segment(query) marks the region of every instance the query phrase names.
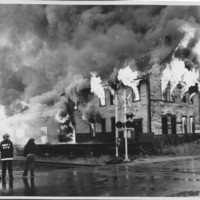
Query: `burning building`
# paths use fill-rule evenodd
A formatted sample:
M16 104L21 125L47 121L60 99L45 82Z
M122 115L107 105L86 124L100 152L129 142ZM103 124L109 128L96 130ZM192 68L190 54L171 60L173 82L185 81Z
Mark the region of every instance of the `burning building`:
M92 74L90 84L90 89L84 94L90 96L87 101L77 100L75 108L73 112L75 135L77 142L86 142L90 141L97 142L115 142L116 137L123 137L123 131L121 128L117 134L116 125L117 121L125 125L128 120L127 116L131 116L131 121L134 125L134 129L128 132L128 137L133 139L140 138L139 142L144 141L150 137L161 135L179 135L200 133L199 116L200 116L199 97L199 68L191 61L190 65L188 64L189 60L180 52L188 50L181 46L175 48L171 54L161 61L162 62L153 66L147 74L132 70L129 66L121 68L117 71L116 79L115 83L109 82L103 83L99 76Z
M118 69L115 86L109 83L103 84L100 78L93 74L91 78L91 91L95 94L91 99L89 113L87 117L82 109L82 102L77 101L76 111L74 112L75 120L76 140L80 142L91 140L96 141L115 141L116 134L116 122L121 122L125 124L127 120L127 116L132 116L131 120L134 125L134 130L129 132L129 138L140 138L140 141L144 140L150 136L165 135L176 135L200 133L199 116L200 116L199 97L200 76L199 71L199 65L195 48L188 48L188 44L193 36L190 31L185 33L184 37L168 56L159 63L153 65L151 69L146 74L138 71L133 71L129 66ZM122 136L122 131L120 131Z
M141 77L137 77L133 88L129 85L121 84L116 91L112 92L109 88L104 89L104 98L103 105L101 99L94 96L92 114L94 109L98 112L99 118L92 116L91 120L85 120L88 118L82 118L81 105L79 104L74 114L76 123L75 127L76 133L76 138L77 142L81 142L93 140L94 141L101 141L105 142L111 141L115 142L116 126L116 122L119 121L125 123L127 119L123 116L131 115L134 123L134 131L131 131L129 137L135 138L136 135L139 135L140 141L144 141L153 135L167 135L175 134L179 135L186 134L199 133L199 95L197 83L199 79L193 84L188 86L188 90L185 92L183 86L180 86L181 82L177 83L176 87L172 88L171 80L165 85L163 80L165 71L162 70L155 65L150 74ZM123 130L118 132L122 136ZM190 76L190 78L195 78L195 76ZM126 105L126 114L124 108ZM162 65L166 67L166 63ZM115 107L117 102L117 108Z
M124 109L130 115L135 123L135 131L142 136L153 134L173 134L198 132L199 111L193 107L198 104L199 78L199 10L198 6L175 6L95 5L17 5L0 5L0 26L1 30L0 55L0 120L1 128L0 133L9 132L14 143L25 144L29 137L34 137L37 143L81 142L93 140L98 141L115 141L115 122L120 121L124 122L125 118ZM126 88L126 95L123 94ZM168 58L163 58L170 54ZM118 106L116 110L115 102Z

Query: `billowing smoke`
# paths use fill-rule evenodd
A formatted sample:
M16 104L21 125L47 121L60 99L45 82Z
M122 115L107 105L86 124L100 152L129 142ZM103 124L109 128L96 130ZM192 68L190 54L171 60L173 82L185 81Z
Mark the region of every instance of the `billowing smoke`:
M198 27L200 19L199 11L199 7L189 6L175 7L177 6L137 6L133 5L105 6L64 5L60 6L54 5L0 5L0 103L5 109L5 119L1 121L2 124L0 132L2 133L6 131L12 133L14 142L23 142L21 138L25 140L32 136L36 138L38 142L41 142L40 136L41 128L45 126L45 121L66 109L69 97L76 103L79 100L86 102L90 102L90 72L95 71L103 80L107 80L112 73L116 74L124 60L134 60L135 68L139 71L146 71L155 63L159 63L166 55L180 43L186 34L181 28L186 24L192 24L192 27ZM193 39L189 44L194 49L198 49L199 44L195 40L199 34L195 31ZM116 78L113 82L112 88L115 89ZM167 35L167 45L164 41Z
M91 124L100 123L101 121L101 116L97 109L96 108L93 102L89 102L83 112L83 118L82 116L83 120L84 120L89 123Z

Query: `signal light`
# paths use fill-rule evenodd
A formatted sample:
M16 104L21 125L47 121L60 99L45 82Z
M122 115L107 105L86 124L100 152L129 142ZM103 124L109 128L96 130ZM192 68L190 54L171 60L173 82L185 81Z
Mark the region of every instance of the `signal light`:
M135 124L136 126L135 122L128 121L127 120L125 124L126 128L131 128L129 129L135 128Z
M117 121L119 122L116 122L115 127L119 129L121 129L125 127L130 129L135 128L136 123L135 122L127 121L124 123L121 122L121 121Z
M127 129L128 128L132 128L132 122L130 121L126 121L125 125Z
M117 122L116 122L115 126L117 126L115 127L119 129L124 128L124 124L120 121L119 121Z

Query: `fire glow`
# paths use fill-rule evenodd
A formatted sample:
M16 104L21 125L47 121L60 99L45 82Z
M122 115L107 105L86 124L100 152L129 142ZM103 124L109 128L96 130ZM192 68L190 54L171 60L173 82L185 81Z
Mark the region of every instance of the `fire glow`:
M194 69L188 70L189 69L185 68L185 64L184 61L174 57L170 64L167 64L166 67L163 72L162 80L162 93L163 91L163 94L166 89L169 82L170 82L171 86L170 93L172 94L175 89L179 83L180 83L182 87L181 90L181 96L183 97L190 87L195 85L197 83L199 86L199 70Z
M68 116L58 116L64 110L69 98L78 105L75 109L80 109L82 103L78 102L84 102L84 106L91 102L89 91L95 94L100 100L102 105L105 105L105 89L110 89L113 96L119 87L116 77L118 72L118 78L124 85L132 88L135 95L135 100L139 100L139 92L137 87L139 83L138 74L150 70L151 65L158 64L169 52L163 47L163 37L169 36L170 40L166 43L170 52L176 44L177 48L187 48L193 44L192 51L197 57L200 64L200 43L197 39L198 35L196 29L200 20L199 9L195 6L178 7L168 6L124 6L118 5L114 6L97 5L80 7L75 5L66 6L46 5L1 5L1 28L0 47L1 53L0 60L1 64L0 71L1 96L0 118L1 128L0 132L8 131L17 143L30 137L34 137L36 141L46 143L47 139L45 134L41 137L41 127L48 125L48 135L57 134L55 130L57 124L65 122L74 115L67 109ZM163 72L162 83L163 93L170 81L171 85L171 94L180 82L182 87L182 95L187 91L189 87L199 83L199 70L195 66L188 70L185 66L185 60L174 56ZM129 66L118 71L124 60L134 59L135 67L139 71L133 71ZM94 109L89 109L85 119L91 122L89 115L95 114ZM107 86L108 81L112 79L111 74L114 74L113 88ZM102 79L107 81L104 86L101 79L94 71L102 75ZM142 61L147 56L152 57L143 65ZM5 116L5 109L9 116ZM91 72L91 78L87 77ZM95 116L93 121L97 121Z
M182 99L184 95L189 89L192 86L198 85L198 91L200 87L199 67L195 66L191 61L191 64L190 69L186 68L186 64L184 63L188 60L185 58L179 58L175 57L175 53L179 50L179 48L185 49L183 48L188 48L188 45L191 40L195 35L195 31L196 31L195 27L191 27L190 25L186 25L181 28L181 29L185 34L183 38L178 45L174 52L172 56L172 59L170 63L167 63L165 68L163 71L163 75L161 79L162 85L162 93L164 93L169 83L171 84L170 92L171 96L178 84L182 85L181 86L181 97ZM195 48L191 48L191 52L196 55L198 60L199 60L200 56L199 51L199 40L194 47Z
M135 95L135 100L139 100L139 92L137 87L139 83L139 80L134 80L138 78L138 72L136 71L133 72L129 66L126 66L128 67L119 70L118 73L118 80L122 81L122 83L126 86L128 86L132 88Z
M90 83L91 87L91 92L92 92L100 98L101 104L101 105L105 105L105 92L103 87L101 78L99 77L97 77L96 73L91 73L91 79Z

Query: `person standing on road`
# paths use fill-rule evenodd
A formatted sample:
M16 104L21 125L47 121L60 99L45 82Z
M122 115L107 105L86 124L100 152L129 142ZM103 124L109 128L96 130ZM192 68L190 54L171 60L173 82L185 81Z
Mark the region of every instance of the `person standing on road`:
M3 136L3 140L0 144L1 157L2 167L2 179L4 180L6 176L6 170L8 167L9 178L12 179L13 179L12 161L13 159L13 144L11 140L10 142L10 135L6 133Z
M25 163L24 164L25 166L23 174L23 177L27 177L27 175L30 167L30 171L31 177L34 177L34 171L35 157L36 157L38 153L37 146L35 143L34 137L33 139L32 137L27 143L24 148L24 152L23 153L24 157L26 157Z

